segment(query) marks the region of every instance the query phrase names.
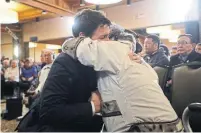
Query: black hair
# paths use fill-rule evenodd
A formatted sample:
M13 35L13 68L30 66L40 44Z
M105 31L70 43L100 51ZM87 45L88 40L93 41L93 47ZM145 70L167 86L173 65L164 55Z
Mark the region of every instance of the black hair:
M201 46L201 43L196 44L199 46Z
M78 37L81 32L87 37L91 37L94 32L98 27L99 26L103 25L107 25L110 26L111 24L110 20L105 17L101 12L89 9L85 9L77 13L74 19L74 24L72 28L72 32L74 37Z
M149 35L145 37L147 38L151 38L153 42L153 43L157 44L157 45L159 49L160 44L160 40L158 36L156 35Z
M190 34L181 34L183 35L179 35L178 39L184 36L189 38L191 43L193 43L193 36Z

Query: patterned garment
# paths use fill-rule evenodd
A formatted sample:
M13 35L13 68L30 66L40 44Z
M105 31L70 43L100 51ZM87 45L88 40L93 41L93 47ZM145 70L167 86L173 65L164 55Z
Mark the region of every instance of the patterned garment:
M184 130L181 120L177 119L177 120L172 122L166 123L160 123L152 124L154 123L140 124L131 126L131 128L127 131L130 132L183 132Z

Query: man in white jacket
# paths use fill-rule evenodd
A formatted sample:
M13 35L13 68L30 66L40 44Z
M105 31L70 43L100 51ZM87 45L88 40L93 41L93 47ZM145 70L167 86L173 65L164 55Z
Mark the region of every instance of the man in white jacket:
M102 108L102 112L103 119L107 129L107 131L111 132L136 131L157 131L161 132L164 131L168 132L173 131L181 131L183 128L181 122L178 118L175 112L166 98L157 82L158 78L156 74L152 68L142 60L142 64L131 61L128 55L129 51L135 49L135 39L132 37L133 36L123 32L121 32L110 37L113 40L119 40L117 41L95 41L89 38L81 37L78 42L79 43L77 47L76 54L77 59L84 65L88 66L92 66L98 74L98 89L100 93L102 100L103 104ZM65 45L63 51L69 54L68 51L65 51Z

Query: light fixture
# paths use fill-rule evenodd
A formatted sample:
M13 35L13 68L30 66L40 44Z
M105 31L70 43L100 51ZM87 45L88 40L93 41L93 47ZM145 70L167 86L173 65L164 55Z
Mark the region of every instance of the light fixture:
M61 45L56 45L50 44L46 44L46 49L56 50L57 49L61 49Z
M84 0L80 0L80 6L85 6Z
M118 3L119 2L123 0L84 0L88 3L89 3L97 5L110 4Z
M131 4L131 0L127 0L127 5L130 6Z
M18 13L16 11L12 10L11 11L12 5L14 3L9 2L11 3L6 3L9 1L1 0L0 1L0 6L1 4L0 13L0 23L3 24L17 23L19 21L18 18Z
M47 13L44 9L42 12L43 15L47 14Z
M37 47L37 43L31 42L29 42L29 48L33 48Z
M14 11L8 9L6 10L0 11L0 23L3 24L17 23L18 21L18 13Z

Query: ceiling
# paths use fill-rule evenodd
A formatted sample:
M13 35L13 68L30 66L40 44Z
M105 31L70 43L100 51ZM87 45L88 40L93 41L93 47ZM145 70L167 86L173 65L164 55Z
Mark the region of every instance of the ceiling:
M19 23L17 24L1 25L1 31L4 32L5 32L5 27L8 26L12 31L19 32L21 31L20 24L21 24L32 21L40 21L40 20L52 18L64 16L73 16L77 13L76 12L85 8L88 8L95 9L96 5L91 4L86 2L84 6L80 6L80 0L10 0L9 5L9 9L10 9L17 12L18 14ZM107 5L103 5L99 6L100 9L107 8L114 6L126 4L126 0L121 0L123 1L116 4ZM141 0L131 0L131 4L132 3L139 1L143 1ZM45 11L46 13L44 14L43 12Z
M95 9L96 6L92 4L86 2L84 6L80 6L80 0L14 0L17 2L11 1L10 4L13 4L12 9L18 12L19 16L20 23L24 23L28 21L34 21L37 17L41 20L42 19L46 19L55 17L66 16L73 16L78 11L85 8L90 8ZM126 1L128 0L121 0L123 1L116 4L106 5L101 5L100 8L101 9L119 5L126 4ZM141 0L131 0L131 3L139 1L143 1ZM43 10L47 12L47 14L42 14Z

